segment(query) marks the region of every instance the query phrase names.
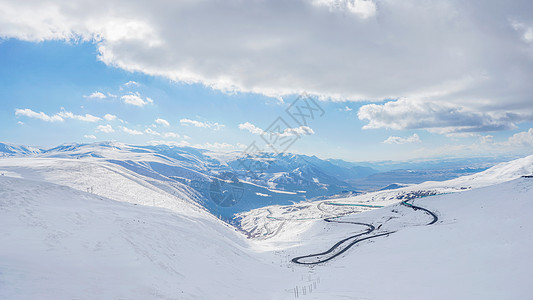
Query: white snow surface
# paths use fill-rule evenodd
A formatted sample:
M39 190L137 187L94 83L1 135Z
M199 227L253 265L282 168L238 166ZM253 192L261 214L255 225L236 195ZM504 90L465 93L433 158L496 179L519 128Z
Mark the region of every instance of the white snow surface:
M250 235L256 238L268 239L275 233L282 230L278 227L289 226L302 227L301 223L295 226L295 222L272 222L273 218L285 220L294 220L305 221L305 219L321 219L342 214L357 213L372 210L372 207L336 206L327 205L327 203L358 204L376 206L384 206L391 205L403 200L441 194L455 193L463 191L497 184L533 174L533 155L508 162L501 163L482 172L441 182L430 181L392 190L386 190L357 195L345 198L339 198L316 201L302 202L287 206L276 205L256 209L239 214L242 228Z
M246 240L232 229L211 218L181 214L169 210L114 201L102 197L53 184L14 178L0 177L0 226L3 232L0 238L0 299L228 299L237 298L244 299L267 292L268 297L277 298L284 288L284 273L274 266L263 261L261 255L250 251ZM272 281L269 276L277 273L281 275L278 280Z
M171 187L168 182L145 176L140 175L121 166L99 159L88 158L82 159L58 158L5 158L0 160L0 173L5 173L5 176L18 177L34 180L49 182L70 187L82 191L86 191L115 200L132 203L166 208L186 214L198 213L204 209L191 200L195 193L180 183L174 182Z
M245 227L262 227L263 236L251 240L214 217L191 200L186 187L179 186L172 190L153 188L154 178L144 178L119 166L88 159L80 160L60 158L10 158L0 160L0 203L0 299L295 299L295 290L301 299L527 299L531 297L530 281L533 276L533 217L533 179L519 177L533 173L533 156L499 165L478 174L440 183L426 183L397 190L331 201L347 203L388 204L384 208L344 207L320 202L302 203L287 207L268 207L252 211L244 217ZM360 212L340 219L370 223L379 228L376 233L395 232L387 236L364 241L331 261L313 267L296 265L290 261L293 257L325 251L339 240L363 231L362 226L323 222L323 217L343 214L355 210ZM435 212L440 217L436 224L425 226L431 219L425 212L397 204L399 193L433 190L453 193L415 199L412 203ZM94 190L87 192L88 186L94 186Z

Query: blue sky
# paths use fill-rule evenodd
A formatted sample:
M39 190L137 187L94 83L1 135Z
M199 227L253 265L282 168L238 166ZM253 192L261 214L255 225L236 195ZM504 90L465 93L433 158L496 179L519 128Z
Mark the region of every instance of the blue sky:
M22 4L6 0L0 33L0 102L0 138L4 142L48 147L71 142L85 143L110 140L136 144L173 144L223 150L242 150L255 140L264 148L260 135L278 117L291 121L285 110L303 91L308 92L324 111L324 115L309 121L308 127L290 121L290 136L301 135L288 151L328 158L340 158L352 161L511 154L530 155L533 144L533 105L532 99L533 27L523 9L527 2L505 8L504 15L485 24L488 29L506 27L487 36L477 26L501 4L496 0L483 7L461 7L461 2L443 1L448 6L420 6L429 19L408 18L419 13L416 1L404 7L393 1L353 1L295 1L302 7L285 7L285 2L234 5L235 12L226 11L219 2L209 9L199 4L155 4L152 8L136 2L128 9L123 9L119 0L109 2L109 11L100 15L90 2L77 4L81 10L67 10L62 1L46 1ZM249 9L253 4L261 18L236 13ZM182 19L166 14L167 9L183 15ZM213 13L223 22L214 24ZM382 39L386 34L403 38ZM428 34L441 36L433 42ZM456 13L460 7L469 13Z

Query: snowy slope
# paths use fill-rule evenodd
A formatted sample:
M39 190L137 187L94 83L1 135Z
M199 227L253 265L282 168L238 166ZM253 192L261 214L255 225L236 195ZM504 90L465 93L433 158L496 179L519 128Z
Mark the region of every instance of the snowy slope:
M0 157L21 156L36 155L42 153L43 150L39 148L35 147L26 146L10 144L8 143L0 143Z
M284 281L296 276L261 260L261 255L252 256L246 241L232 229L214 219L198 214L179 214L167 210L118 202L63 186L1 176L0 181L0 225L3 233L0 237L0 299L239 299L275 299L285 289ZM282 275L276 280L270 281L271 274Z
M439 220L435 225L425 226L430 217L423 212L396 205L345 217L341 219L380 225L378 232L395 232L389 235L360 243L335 259L313 267L295 265L289 261L293 257L323 251L342 238L361 231L356 225L328 223L321 220L297 221L284 220L305 226L288 226L269 240L246 240L231 228L201 214L186 215L168 210L113 201L95 195L48 183L0 176L0 229L0 299L295 299L296 289L301 299L528 299L530 295L530 279L533 275L533 262L530 257L533 249L533 200L533 179L520 178L506 183L459 193L416 199L414 204L436 211Z
M533 249L533 179L519 177L533 173L533 156L499 165L478 174L444 182L434 182L352 197L261 208L242 215L243 228L256 238L249 239L199 206L198 193L185 184L171 179L169 172L176 166L206 176L202 169L214 168L213 162L187 152L164 155L142 148L111 143L106 146L83 147L68 145L30 157L13 157L0 159L0 225L4 232L0 237L0 299L295 299L296 290L300 299L525 299L531 294L528 283L533 274L533 265L530 254ZM293 257L322 252L346 237L364 231L359 225L323 222L323 218L353 213L338 220L370 223L378 229L373 234L395 232L389 235L362 242L329 262L311 267L291 263ZM425 226L430 217L422 211L400 205L397 201L420 197L412 203L435 211L439 219L435 225ZM153 169L158 164L173 167L168 169ZM351 205L388 205L381 208ZM114 157L118 164L102 157Z
M90 158L83 159L55 158L5 158L0 160L0 172L6 172L8 176L13 176L63 185L82 191L89 192L118 201L167 208L179 212L188 213L203 210L194 200L197 195L192 189L177 182L170 183L162 179L142 175L115 164L102 160Z
M295 226L294 222L290 224L282 222L272 222L272 220L297 219L320 219L334 215L352 213L357 213L375 209L371 206L387 206L405 200L441 194L454 193L497 184L519 178L524 175L533 174L533 155L499 164L482 172L446 181L438 182L431 181L392 190L385 190L363 194L345 198L333 198L325 200L297 203L289 206L279 205L265 207L238 214L242 229L247 232L249 236L267 238L280 231L282 226ZM343 204L349 204L344 206L334 206L330 203Z
M279 154L263 153L244 154L240 152L216 152L188 147L150 146L137 146L114 142L101 142L90 144L65 144L49 149L41 149L0 143L0 156L21 160L5 161L0 158L0 171L18 174L13 168L25 168L23 178L41 178L48 181L67 185L80 190L93 190L96 194L122 201L116 194L126 194L139 203L146 204L151 201L152 205L169 208L179 206L172 203L168 196L194 202L227 221L231 221L235 214L270 205L288 205L303 201L323 199L325 197L358 195L358 190L349 184L352 179L364 177L375 172L349 163L332 162L309 156L286 153ZM239 179L243 193L231 206L220 206L213 200L211 188L212 183L226 176L225 174L233 174ZM159 204L145 192L139 197L138 188L124 188L117 193L118 186L106 188L109 184L104 179L109 177L104 174L98 178L91 178L90 168L99 169L99 173L114 172L120 175L124 174L145 186L141 191L154 190L163 195ZM37 170L32 166L34 158L39 158L41 167L48 160L47 167ZM431 179L434 172L430 170L426 177ZM63 167L63 163L68 164L68 168Z
M107 182L99 182L109 177L104 175L99 178L91 178L91 168L95 168L104 173L114 172L121 175L126 174L130 177L134 177L138 182L143 181L147 188L161 190L179 198L194 201L211 212L230 221L235 213L269 205L280 204L285 205L324 195L332 195L352 188L346 183L328 174L330 165L339 168L317 158L310 158L300 155L275 155L267 153L243 156L238 153L226 153L222 155L216 152L188 147L146 146L136 146L113 142L101 142L90 144L65 144L49 149L28 153L23 151L26 147L13 145L0 150L7 159L0 159L0 171L19 173L26 178L42 179L59 184L64 184L80 190L93 189L97 194L121 201L113 194L114 188L106 189ZM210 186L214 181L224 177L228 172L237 176L240 180L244 192L235 205L228 207L223 207L212 201ZM246 166L258 163L266 168L252 177ZM311 166L306 159L311 159L315 162L321 162L321 167ZM130 196L135 197L137 189L126 188L126 192L131 190ZM165 198L163 206L156 203L154 205L170 208L169 202ZM35 168L34 161L39 161L39 169ZM154 202L145 194L142 198Z
M482 172L471 175L458 178L448 181L448 183L459 185L460 184L467 185L465 184L470 184L475 187L486 186L515 179L525 175L533 175L533 155L531 155L526 157L498 164L497 165Z
M335 259L312 267L300 266L296 268L311 270L312 274L320 278L320 286L310 294L308 289L305 299L529 299L531 290L529 282L533 275L533 260L529 257L533 247L533 200L533 179L519 178L505 183L452 194L432 196L414 200L413 204L426 208L436 213L439 219L436 224L426 226L432 219L427 213L398 204L347 216L336 220L368 223L378 228L372 235L393 232L389 235L362 242ZM256 247L267 248L276 251L289 258L323 252L342 239L364 231L365 227L347 224L329 223L306 214L305 208L300 211L299 218L269 219L269 223L282 223L268 239L256 239ZM334 207L329 207L330 216L344 212Z
M414 226L396 221L409 216L412 223L425 224L430 217L419 212L406 211L404 216L394 213L389 207L353 216L354 220L374 222L378 224L384 224L381 230L399 230L393 234L358 246L343 257L317 268L315 272L321 274L323 285L310 299L351 297L357 299L531 299L530 279L533 275L533 261L530 256L533 246L532 222L533 206L533 179L517 179L507 183L455 194L430 197L418 200L413 203L428 208L438 213L440 220L435 226ZM413 212L420 214L419 219L412 219ZM388 217L400 217L388 221Z

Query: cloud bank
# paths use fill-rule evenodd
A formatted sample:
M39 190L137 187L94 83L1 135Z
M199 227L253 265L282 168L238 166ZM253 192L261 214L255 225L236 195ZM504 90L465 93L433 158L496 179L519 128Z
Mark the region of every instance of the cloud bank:
M56 40L87 40L97 44L99 59L108 65L188 83L198 83L224 91L245 91L277 96L304 91L330 99L377 101L396 98L397 109L387 104L362 108L359 117L369 122L366 128L421 128L444 132L487 131L514 128L516 123L533 120L533 84L533 2L527 0L507 1L489 0L485 1L365 0L302 0L242 1L234 0L168 1L82 0L73 2L65 0L8 1L0 2L0 37L33 41ZM135 94L123 96L124 103L141 106L150 101ZM418 108L412 113L401 106ZM450 112L450 116L436 116Z
M253 134L258 135L262 135L266 134L271 135L277 135L281 137L285 137L305 135L312 135L315 133L312 128L307 126L303 126L292 128L286 128L281 132L277 132L271 131L267 132L260 128L249 122L246 122L238 125L239 129L248 131Z
M225 125L220 124L216 122L215 123L207 122L203 122L195 120L187 119L186 118L180 120L180 124L183 126L192 126L202 128L209 128L214 130L217 131L223 128Z
M371 104L362 106L358 112L359 119L368 121L368 124L363 127L363 129L376 129L380 128L397 130L416 129L425 129L431 132L445 134L494 131L515 129L517 123L533 120L533 113L526 110L518 111L505 110L497 111L491 111L475 110L471 108L457 104L442 102L425 101L417 99L400 99L395 101L391 101L384 104Z
M382 143L391 144L403 144L416 143L420 143L421 141L417 133L413 134L413 135L406 138L399 137L395 136L390 136Z
M153 99L146 97L144 100L138 92L136 93L132 93L125 95L122 96L121 99L125 104L133 105L135 106L142 107L148 104L152 104L153 103Z
M71 112L66 111L62 109L59 113L53 115L49 115L43 112L36 112L30 109L15 109L15 116L23 116L25 117L39 119L46 122L62 122L66 119L73 119L85 122L97 122L101 120L101 118L94 116L90 114L81 115L77 115Z

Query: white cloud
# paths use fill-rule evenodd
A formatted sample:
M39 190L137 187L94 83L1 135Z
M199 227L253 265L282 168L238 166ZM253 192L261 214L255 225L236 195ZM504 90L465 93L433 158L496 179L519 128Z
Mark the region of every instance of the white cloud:
M373 1L369 0L313 0L312 4L316 6L324 6L329 8L331 12L348 12L353 14L363 19L366 19L375 16L376 12L376 5Z
M111 125L107 124L108 125L101 125L97 126L96 131L99 132L110 133L114 132L114 130Z
M204 123L199 121L187 119L181 119L180 122L181 126L182 125L188 126L191 125L196 127L207 128L209 127L207 123Z
M401 144L416 143L420 143L421 141L418 135L416 133L406 138L399 137L395 136L390 136L382 143L391 144Z
M16 109L15 111L15 115L18 116L24 116L30 118L34 118L42 120L48 122L61 122L65 120L60 116L58 115L49 116L43 112L38 112L38 113L30 109Z
M160 133L151 129L152 128L147 128L145 131L146 135L147 134L159 136L161 135Z
M282 131L284 132L268 132L268 134L276 134L283 137L298 135L312 135L315 133L314 132L310 127L306 126L299 126L301 127L291 128L287 128ZM253 134L260 135L265 134L265 131L262 129L249 122L239 124L239 129L244 130L246 130Z
M301 127L292 128L288 128L283 131L284 132L279 135L281 136L285 136L304 135L312 135L315 133L314 132L310 127L306 126L299 126Z
M533 41L533 23L532 26L529 26L524 23L516 21L513 21L512 24L513 28L520 33L521 33L523 41L527 43L532 43Z
M490 135L484 135L486 136L481 136L480 139L481 143L484 144L490 144L494 142L494 136Z
M125 127L121 126L122 131L128 134L133 135L143 135L143 132L133 129L132 129Z
M91 99L105 99L106 97L106 95L101 92L97 91L96 91L91 94L87 96L83 96L86 98Z
M225 125L220 124L218 123L202 122L194 120L188 119L181 119L180 122L181 125L186 126L193 126L201 128L210 128L215 130L219 130L225 126Z
M146 100L143 100L143 99L137 91L136 93L132 93L125 95L122 96L121 99L124 103L140 107L142 107L150 103L151 105L153 102L153 100L149 98L146 98Z
M73 119L86 122L97 122L101 120L101 118L89 114L81 115L76 115L71 112L65 111L63 110L57 114L59 116L65 119Z
M115 115L111 114L106 114L102 117L107 121L117 121L123 123L128 123L123 120L119 118Z
M484 112L474 111L468 108L441 102L431 102L403 98L398 100L388 102L384 104L370 104L362 106L357 113L360 120L367 120L368 124L363 127L363 129L374 129L381 128L398 130L413 129L425 129L431 132L442 134L446 134L466 132L479 132L503 130L507 130L516 128L516 123L528 120L533 120L533 113L511 112Z
M101 120L101 118L91 115L92 114L78 115L74 114L71 112L66 111L62 109L60 112L54 115L49 115L43 112L36 112L30 109L15 109L15 116L22 116L39 119L48 122L62 122L66 119L73 119L86 122L96 122Z
M128 87L133 86L139 86L140 84L138 82L134 81L129 81L125 83L122 85Z
M263 134L264 131L260 128L256 127L256 126L249 122L245 122L247 123L239 124L239 129L249 131L250 133L258 135Z
M84 138L89 139L96 139L96 136L94 135L84 135Z
M525 32L523 37L526 41L530 43L533 42L533 27L528 28Z
M172 132L166 132L161 135L165 138L179 138L180 136L179 134Z
M188 83L199 83L224 91L247 91L279 96L303 91L336 99L364 100L373 101L403 97L432 105L445 103L462 113L476 112L489 118L488 125L459 125L459 130L485 130L490 127L514 128L514 118L491 120L492 116L508 113L532 114L533 42L533 1L491 1L471 2L458 0L438 1L413 0L395 1L390 0L374 1L366 0L228 1L168 1L155 4L141 1L110 0L106 1L90 0L71 1L61 0L24 1L5 0L0 5L2 13L0 37L33 41L56 40L75 40L94 41L97 45L99 59L108 65ZM425 119L432 118L433 111L425 110L416 112ZM133 98L129 101L141 106L150 100Z
M425 143L408 152L401 154L402 159L412 159L444 157L448 158L453 157L461 158L468 157L486 157L490 156L494 157L498 155L515 155L524 156L531 155L531 151L533 144L533 127L532 129L517 133L505 140L500 142L496 141L494 136L490 135L479 135L477 139L472 139L473 143L461 143L441 144Z
M117 116L115 115L109 114L105 114L103 118L108 121L112 121L117 119Z
M24 125L24 122L20 121L18 121L17 124L22 125Z
M530 128L528 131L516 133L510 137L509 138L506 143L507 144L511 146L526 146L530 147L533 146L533 128Z
M163 119L159 118L155 120L155 124L156 123L163 126L168 127L170 126L170 123L167 121Z
M465 138L469 138L481 136L480 134L472 132L448 132L443 134L446 136L456 140L459 139ZM440 130L444 132L451 130L449 129L444 129L446 130ZM439 133L439 131L428 130L434 132Z

